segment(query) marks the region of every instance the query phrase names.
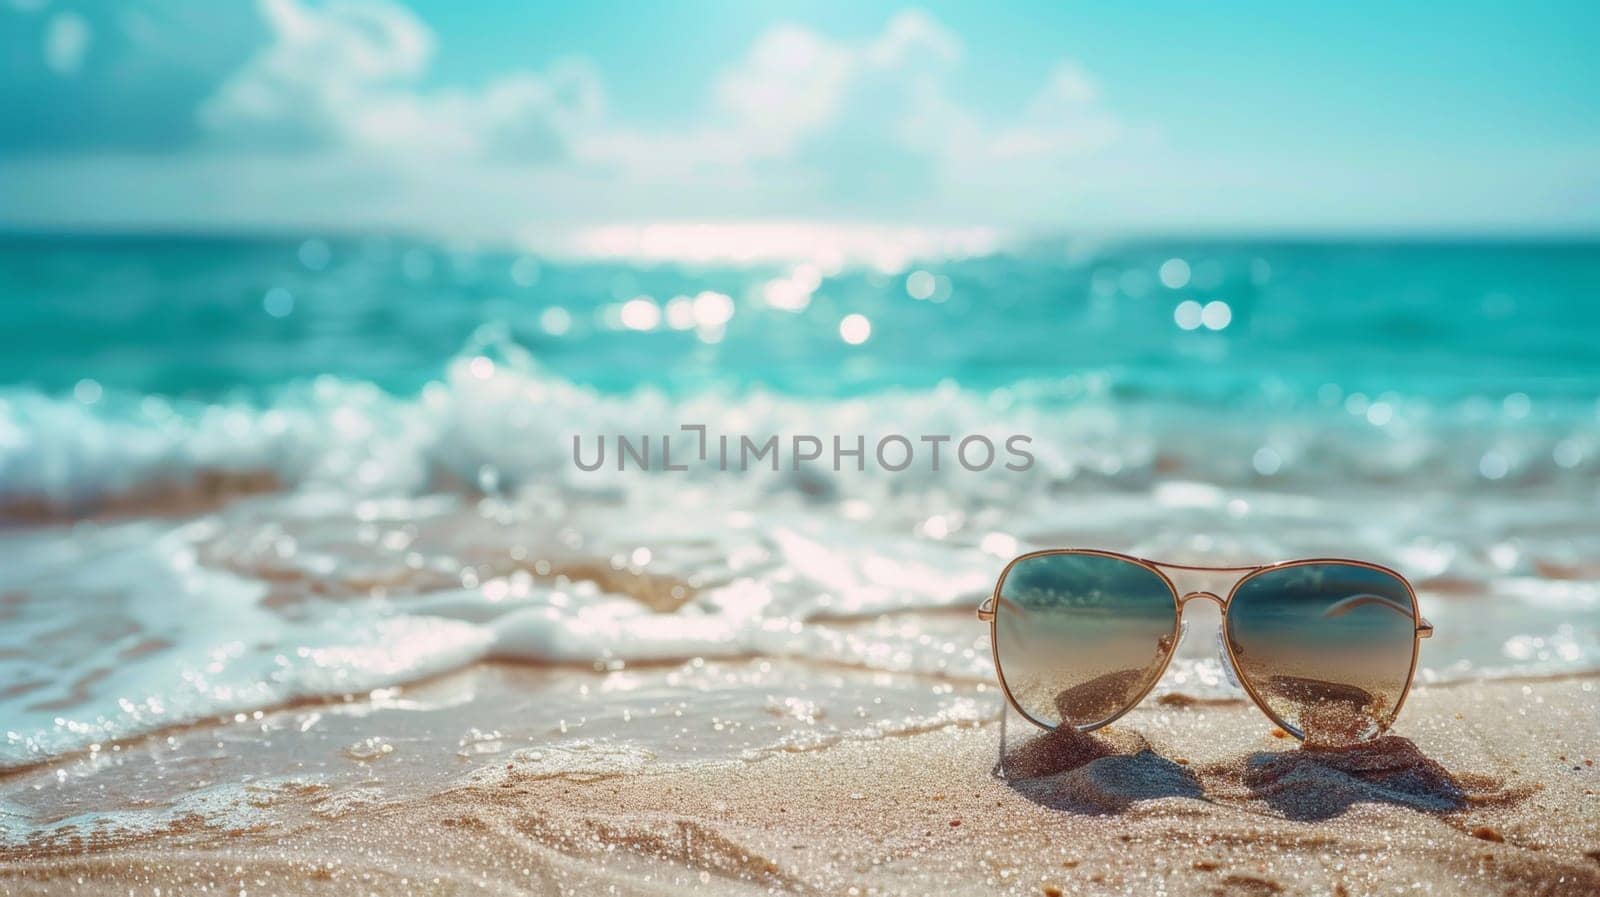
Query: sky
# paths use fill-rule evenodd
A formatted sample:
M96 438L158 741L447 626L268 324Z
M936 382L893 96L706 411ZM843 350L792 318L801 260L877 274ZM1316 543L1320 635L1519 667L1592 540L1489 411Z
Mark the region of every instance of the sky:
M253 4L166 0L0 0L0 227L9 230L397 230L496 238L675 223L800 222L831 226L1173 234L1600 235L1600 6L1591 2L1456 3L1430 10L1405 4L938 2L923 4L717 2L537 4L507 0L262 0Z

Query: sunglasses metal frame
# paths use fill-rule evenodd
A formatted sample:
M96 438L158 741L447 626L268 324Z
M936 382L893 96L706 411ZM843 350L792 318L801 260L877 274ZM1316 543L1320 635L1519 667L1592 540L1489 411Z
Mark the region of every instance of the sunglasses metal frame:
M1008 686L999 654L997 618L1003 602L999 591L1014 566L1032 558L1061 555L1086 555L1110 558L1131 563L1157 574L1175 601L1170 649L1165 651L1161 666L1148 685L1127 705L1105 720L1074 728L1085 733L1109 725L1140 704L1164 676L1178 646L1184 604L1202 598L1217 603L1221 616L1222 641L1235 678L1254 704L1279 727L1297 739L1304 739L1304 733L1275 713L1248 680L1239 667L1227 626L1227 610L1240 586L1263 573L1299 566L1333 564L1362 567L1392 576L1404 586L1410 602L1413 625L1413 642L1408 675L1391 714L1379 726L1378 733L1386 731L1399 716L1414 679L1422 640L1433 636L1434 626L1421 615L1414 588L1405 576L1392 568L1362 560L1331 557L1296 559L1264 564L1211 566L1163 562L1101 549L1057 548L1037 550L1014 557L1003 569L990 595L977 608L978 619L989 623L991 650L997 679L1010 707L1031 723L1047 730L1057 728L1032 716L1018 702ZM1193 591L1180 595L1167 570L1240 574L1224 598L1210 591Z

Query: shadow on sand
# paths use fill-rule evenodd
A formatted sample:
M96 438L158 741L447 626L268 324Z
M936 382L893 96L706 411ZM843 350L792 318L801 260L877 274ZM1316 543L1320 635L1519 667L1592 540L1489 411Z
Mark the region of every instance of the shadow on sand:
M1068 726L1039 735L1008 749L1002 736L1001 756L994 771L1014 790L1031 801L1053 809L1091 815L1119 813L1138 801L1167 797L1203 798L1203 789L1198 778L1188 768L1156 753L1144 738L1132 732L1105 729L1093 734L1080 733Z
M1132 731L1108 728L1086 735L1066 726L1008 746L1002 725L1000 756L994 771L1017 793L1040 805L1064 811L1092 815L1121 813L1136 802L1176 796L1237 804L1264 804L1283 817L1301 822L1333 819L1360 803L1384 803L1426 813L1441 814L1469 808L1517 803L1530 792L1526 789L1507 789L1497 777L1451 773L1404 737L1390 735L1348 746L1306 746L1275 752L1256 752L1238 760L1192 768L1160 755L1143 737Z
M1241 771L1230 768L1216 770L1217 774L1233 773L1250 799L1263 801L1287 818L1302 821L1319 821L1339 816L1356 803L1387 803L1429 813L1448 813L1474 804L1481 805L1513 800L1521 796L1504 790L1501 781L1489 777L1453 774L1420 750L1411 740L1393 734L1347 746L1302 746L1295 750L1255 753L1246 758Z

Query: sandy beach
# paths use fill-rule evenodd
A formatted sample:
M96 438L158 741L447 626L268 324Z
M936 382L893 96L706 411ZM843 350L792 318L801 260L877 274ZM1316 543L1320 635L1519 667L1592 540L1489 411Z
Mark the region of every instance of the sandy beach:
M341 791L269 777L242 789L244 812L189 811L147 831L63 830L47 840L0 850L5 893L426 893L1213 894L1594 894L1600 887L1600 776L1596 770L1596 676L1423 687L1414 694L1397 733L1346 751L1300 749L1244 702L1151 701L1096 736L1041 735L1013 716L1007 726L1006 779L995 776L1001 734L999 722L954 723L918 733L708 764L664 762L644 751L608 747L522 748L467 760L457 746L419 737L344 759L362 770L363 787ZM393 708L467 689L478 699L441 712L460 725L481 721L540 674L522 668L492 668L385 696ZM204 765L163 761L164 737L124 746L111 780L208 775ZM268 733L293 731L327 708L299 707L249 720L242 728ZM57 772L48 766L11 774L3 784L12 796L50 787ZM373 729L408 711L354 701ZM423 786L417 769L451 768L449 782ZM281 763L303 749L282 737L270 752ZM226 732L199 726L182 737L215 742Z
M1593 54L1600 4L1304 5L929 4L493 4L464 0L0 0L0 877L0 897L43 895L980 895L1600 896L1600 105ZM1109 727L1049 733L1029 720Z

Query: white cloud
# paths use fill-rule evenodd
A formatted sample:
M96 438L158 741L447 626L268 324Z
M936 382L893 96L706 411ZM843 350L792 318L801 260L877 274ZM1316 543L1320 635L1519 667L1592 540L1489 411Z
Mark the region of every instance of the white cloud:
M341 0L316 9L294 0L261 0L261 11L272 35L271 42L222 85L200 110L202 124L216 137L243 148L352 149L382 158L476 157L542 164L564 158L571 133L599 112L599 91L593 75L579 65L562 66L546 74L515 71L476 91L418 89L417 82L426 72L435 49L433 34L410 10L381 0Z
M351 149L382 159L449 159L510 166L565 163L644 184L686 178L774 196L814 188L852 163L912 175L924 193L937 187L926 178L971 176L975 167L1080 153L1101 147L1118 133L1087 75L1069 62L1058 66L1016 123L994 122L951 102L946 82L955 75L965 52L957 35L923 12L902 12L889 19L881 33L863 42L845 42L796 25L773 26L714 81L706 120L663 132L638 130L605 119L599 78L580 63L564 64L544 73L514 71L475 91L420 89L435 49L433 34L413 13L385 0L344 0L316 9L295 0L261 0L272 41L220 87L201 110L202 123L217 137L244 148Z
M827 123L835 113L839 97L852 78L855 62L850 52L805 29L788 25L775 28L760 37L743 62L735 69L719 78L714 87L718 108L732 119L732 126L727 129L728 139L747 141L748 149L758 156L785 152L797 136Z
M930 222L963 227L1038 219L1045 203L1056 209L1089 175L1075 166L1117 141L1124 131L1102 105L1089 75L1063 60L1024 103L1002 113L957 101L966 53L959 36L925 12L900 12L869 37L849 41L793 24L773 26L729 62L707 87L703 105L672 125L641 127L609 114L598 74L579 60L537 71L511 70L474 89L439 87L429 81L437 40L426 24L394 0L257 0L269 40L215 87L198 109L204 147L166 156L105 158L101 166L154 189L128 187L95 197L82 173L98 164L89 158L28 164L35 179L75 165L68 194L29 189L24 213L37 220L128 222L141 214L128 197L139 195L149 222L182 222L283 227L301 215L307 226L434 228L510 233L541 227L705 220Z
M92 31L84 16L71 12L63 12L55 15L49 20L44 39L44 59L49 68L58 75L67 76L76 74L80 69L91 43Z
M786 154L799 139L837 123L851 92L876 79L897 79L906 90L912 87L928 66L951 66L963 55L958 37L925 14L907 11L892 18L881 35L860 46L839 42L793 24L777 26L760 37L743 60L718 78L714 88L720 109L731 117L730 138L743 141L748 155L759 157ZM893 115L892 110L883 110L885 119Z
M729 136L743 139L749 156L789 156L810 140L826 139L830 131L849 129L854 135L877 134L877 140L898 146L910 155L928 156L963 165L1030 157L1063 157L1102 147L1118 134L1118 125L1098 103L1098 91L1085 71L1071 61L1061 60L1026 106L1022 119L1008 123L966 108L952 100L948 82L959 77L965 50L958 36L928 15L912 11L895 15L876 38L853 46L795 26L780 26L759 39L744 60L721 76L715 90L723 108L736 119Z
M79 13L40 0L8 0L38 23L21 33L40 55L28 54L14 96L22 116L0 158L0 226L19 228L405 229L485 240L538 231L552 239L650 253L680 254L716 244L756 257L796 244L830 257L917 241L900 230L992 233L1035 227L1135 231L1553 229L1594 232L1600 192L1593 141L1576 138L1441 155L1434 144L1381 147L1383 152L1351 154L1341 145L1295 154L1232 143L1211 128L1170 141L1153 124L1125 121L1113 112L1115 94L1070 59L1054 60L1031 89L972 102L972 67L959 35L925 12L896 13L876 33L849 39L798 25L775 25L746 47L734 47L698 103L648 127L608 112L600 77L581 61L507 72L471 88L441 86L433 65L438 44L432 29L396 0L256 0L269 39L261 47L237 4L78 4ZM30 121L60 126L61 108L82 108L67 126L35 137ZM608 72L612 78L648 79L651 71ZM989 58L982 65L1046 62Z
M950 85L960 77L965 51L959 36L925 13L904 11L892 17L879 34L860 42L842 41L797 25L779 25L769 30L713 81L710 112L704 121L672 132L638 132L616 124L597 130L582 143L581 159L604 163L641 183L697 183L781 206L779 213L811 211L804 204L831 204L851 216L890 208L897 214L942 209L958 201L993 207L993 197L975 194L970 185L1006 182L1023 189L1022 176L1052 178L1032 186L1042 192L1060 186L1073 161L1109 147L1124 131L1100 104L1096 86L1078 65L1063 59L1013 121L956 103Z

